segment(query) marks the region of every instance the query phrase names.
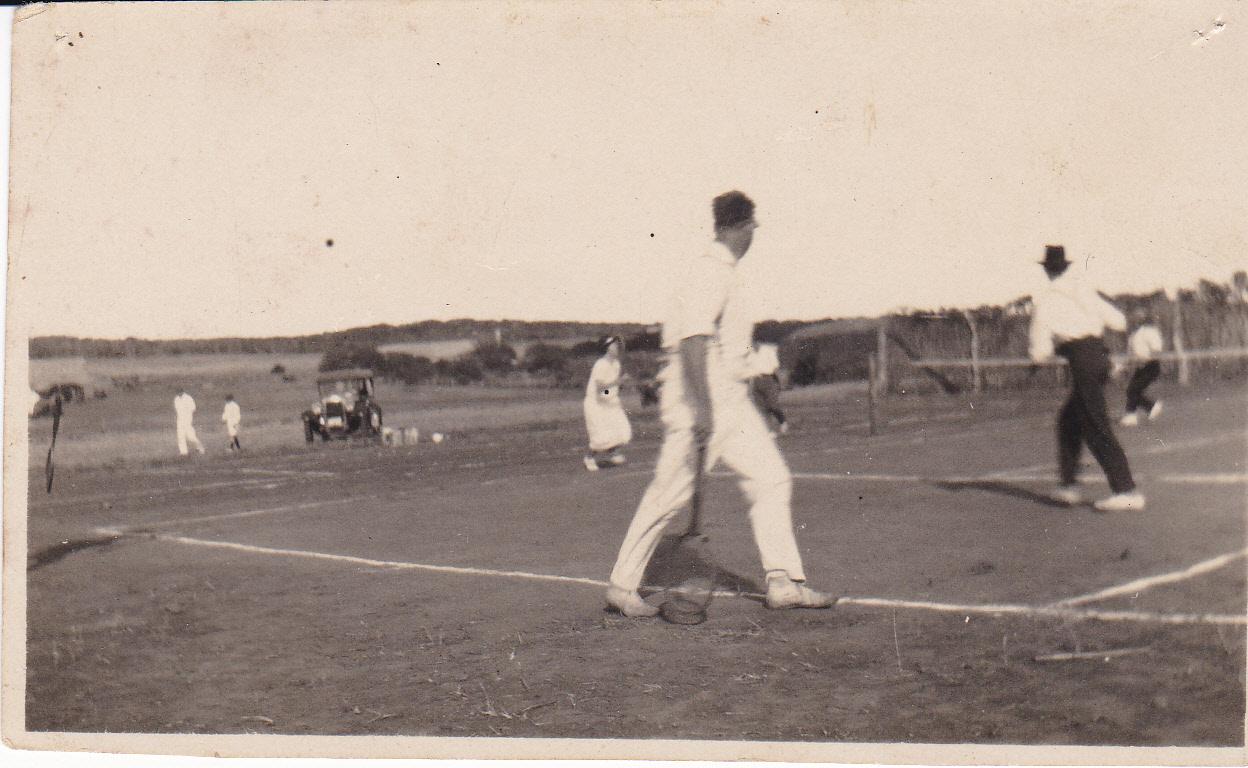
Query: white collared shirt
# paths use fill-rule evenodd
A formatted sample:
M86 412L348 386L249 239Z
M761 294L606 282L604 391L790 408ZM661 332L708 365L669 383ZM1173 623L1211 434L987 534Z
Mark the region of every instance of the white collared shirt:
M1128 339L1128 349L1132 357L1141 360L1149 360L1153 358L1164 350L1164 342L1160 332L1157 327L1151 324L1145 324L1134 331Z
M753 331L756 318L746 288L738 277L736 256L723 244L714 240L701 255L689 261L679 280L662 332L662 345L674 361L681 341L697 336L708 336L708 370L713 380L736 381L748 378L749 359L753 351Z
M674 293L662 326L662 345L665 350L675 351L682 340L698 336L717 338L721 319L735 283L736 258L728 248L715 240L700 254L687 262L677 280Z
M1086 285L1068 270L1034 295L1030 333L1029 356L1036 362L1053 356L1055 344L1072 339L1101 336L1106 328L1117 331L1126 330L1126 319L1120 311L1098 295L1094 288Z
M231 425L235 426L241 423L241 408L237 402L232 400L227 402L224 406L221 420L225 422L227 426Z

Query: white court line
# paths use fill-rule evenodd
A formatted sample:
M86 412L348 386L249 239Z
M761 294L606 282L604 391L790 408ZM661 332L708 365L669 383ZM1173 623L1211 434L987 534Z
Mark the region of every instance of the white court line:
M1154 479L1163 482L1181 484L1235 484L1248 483L1248 473L1242 472L1238 473L1228 472L1226 473L1194 473L1161 475Z
M1136 480L1174 484L1201 485L1227 485L1248 484L1248 472L1222 472L1218 473L1173 473L1157 475L1135 474ZM993 480L1009 482L1056 482L1053 473L1039 474L1033 473L1007 474L997 473L989 477L984 477L979 480ZM1079 482L1083 484L1093 483L1107 486L1108 480L1100 475L1080 477ZM943 482L960 482L956 479L948 479Z
M266 478L255 478L230 481L224 481L194 485L181 485L173 487L133 491L128 493L100 493L80 496L62 497L55 497L43 503L32 503L30 507L41 509L102 501L118 504L130 499L140 498L149 499L186 492L235 487L242 488L258 488L269 489L277 486L272 483L289 482Z
M1057 618L1176 624L1248 624L1248 616L1209 614L1168 614L1122 611L1101 611L1052 605L1043 607L1005 604L969 605L875 598L844 597L838 600L838 605L869 607L901 608L965 614L1016 615L1045 616ZM302 550L284 549L179 536L161 535L158 539L187 545L252 553L330 561L385 569L422 571L580 584L602 588L608 586L607 582L595 579L509 570L500 570L458 566L447 566L383 560ZM728 592L716 592L723 596L760 596Z
M913 446L916 441L933 442L941 441L946 442L963 438L982 438L1006 430L1017 431L1019 425L1003 423L998 425L976 425L972 428L942 432L936 431L931 434L910 433L889 437L867 437L863 443L851 445L839 445L831 448L815 449L814 453L834 454L878 451L887 448ZM869 424L864 421L851 424L839 425L837 429L822 433L813 433L819 435L833 434L851 428L865 427ZM800 431L788 435L788 439L801 438L808 434ZM808 453L812 451L798 451L795 453Z
M917 482L940 483L970 483L990 481L1023 482L1052 480L1051 476L1043 475L995 473L991 475L933 476L898 474L866 473L792 472L794 479L912 483ZM1151 477L1144 475L1139 477L1157 482L1180 484L1248 484L1248 472L1231 473L1193 473L1167 474ZM720 470L709 473L713 477L735 477L734 473ZM1089 482L1107 482L1102 478L1088 478Z
M1159 455L1194 448L1199 448L1247 437L1243 431L1230 431L1209 436L1184 440L1166 442L1154 437L1160 444L1146 447L1141 452L1148 455ZM1056 465L1051 461L1045 463L1032 465L1025 467L1002 470L984 475L981 479L1005 479L1009 476L1050 470ZM1091 468L1094 464L1085 464Z
M1140 592L1156 586L1177 582L1219 569L1236 560L1248 556L1248 548L1197 563L1185 569L1143 578L1088 594L1059 601L1052 606L1073 606Z
M176 526L192 523L208 522L298 511L380 498L375 496L369 497L353 497L292 504L259 509L187 518L181 518L131 526L112 526L97 528L96 531L101 534L120 534L145 531L154 528ZM393 498L400 498L409 494L396 494Z
M904 608L969 615L974 614L1041 616L1057 618L1111 621L1128 621L1146 623L1243 625L1248 624L1248 616L1219 614L1169 614L1150 612L1118 611L1104 611L1061 607L1054 605L1042 607L1010 604L965 605L931 602L870 598L851 598L841 598L837 604L871 607Z
M1230 441L1248 439L1248 433L1242 430L1220 433L1210 436L1167 442L1160 438L1154 438L1159 444L1144 449L1143 453L1151 455L1161 454L1193 448L1198 448Z
M608 582L585 578L523 572L455 566L445 566L397 561L386 561L360 557L299 550L282 549L243 544L164 535L157 538L178 543L214 548L229 549L257 554L265 554L326 560L378 568L401 570L417 570L468 575L476 575L583 584L593 586L606 587Z
M330 477L337 477L339 473L331 471L295 470L283 470L256 468L244 468L239 471L249 474L262 474L282 476Z

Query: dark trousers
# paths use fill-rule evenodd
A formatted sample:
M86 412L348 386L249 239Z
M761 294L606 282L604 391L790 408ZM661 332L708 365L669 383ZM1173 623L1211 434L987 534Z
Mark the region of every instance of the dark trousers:
M1103 390L1109 378L1110 364L1108 351L1101 338L1087 337L1065 342L1057 347L1057 352L1069 362L1072 386L1070 394L1059 415L1057 429L1059 472L1061 485L1073 485L1077 478L1082 448L1086 444L1102 468L1114 493L1130 492L1135 486L1124 451L1113 433Z
M1154 359L1136 369L1128 385L1126 392L1126 413L1132 413L1141 409L1150 412L1155 402L1145 395L1145 390L1160 377L1160 363Z

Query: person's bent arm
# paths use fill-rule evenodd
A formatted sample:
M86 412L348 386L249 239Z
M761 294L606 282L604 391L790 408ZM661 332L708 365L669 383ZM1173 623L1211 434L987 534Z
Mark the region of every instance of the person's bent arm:
M707 349L708 337L703 334L681 339L679 346L686 395L693 409L694 415L694 431L700 445L705 445L711 434L711 409L707 371Z

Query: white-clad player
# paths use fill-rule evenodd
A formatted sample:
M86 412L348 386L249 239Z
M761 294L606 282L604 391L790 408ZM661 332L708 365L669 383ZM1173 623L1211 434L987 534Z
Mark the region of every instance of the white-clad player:
M195 401L184 388L180 388L174 400L174 405L176 416L176 440L179 454L183 456L188 455L188 443L196 448L201 455L206 451L199 440L193 425L193 418L196 408Z
M661 374L660 412L665 432L653 480L644 494L620 549L607 592L607 604L627 616L654 616L659 609L643 600L637 590L665 527L692 496L697 458L705 454L707 468L722 459L739 476L741 487L751 504L750 520L767 578L766 605L771 608L827 608L834 598L805 586L805 576L791 521L791 475L763 418L750 399L753 318L737 278L736 265L750 247L756 225L753 202L739 191L722 194L713 201L716 238L705 251L689 262L661 334L668 359Z
M1156 357L1164 351L1164 342L1158 328L1153 324L1149 312L1141 307L1132 312L1133 323L1137 326L1128 339L1128 351L1135 369L1127 387L1125 413L1120 422L1124 426L1136 426L1139 422L1139 415L1143 413L1150 421L1159 418L1162 410L1161 400L1154 401L1146 395L1146 390L1160 375L1160 363Z

